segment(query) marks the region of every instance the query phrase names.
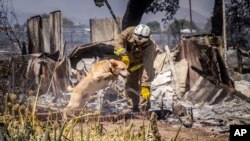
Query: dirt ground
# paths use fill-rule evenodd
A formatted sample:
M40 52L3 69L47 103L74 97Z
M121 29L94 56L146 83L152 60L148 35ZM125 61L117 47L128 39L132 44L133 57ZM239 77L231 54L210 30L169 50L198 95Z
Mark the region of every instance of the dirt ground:
M179 141L227 141L229 136L229 134L221 134L215 135L204 130L204 128L188 128L182 127L177 139ZM167 124L161 123L162 124L158 124L158 128L163 140L167 140L167 141L171 139L172 138L174 138L178 130L177 128L172 128L167 126Z
M215 134L204 130L210 127L194 128L187 128L183 126L182 126L179 134L177 138L177 141L228 141L229 134L227 133L219 134ZM176 127L170 127L170 123L163 121L158 121L157 126L159 130L161 137L161 139L165 141L169 141L175 137L180 126L180 124L175 126ZM107 133L116 129L122 129L123 126L124 128L124 123L114 123L104 122L101 124L105 125L103 126L105 129ZM132 122L134 125L133 129L131 129L135 132L138 130L141 125L143 125L143 120L139 119L134 119L126 121L126 126L127 126ZM147 127L148 124L148 120L144 121L144 122Z

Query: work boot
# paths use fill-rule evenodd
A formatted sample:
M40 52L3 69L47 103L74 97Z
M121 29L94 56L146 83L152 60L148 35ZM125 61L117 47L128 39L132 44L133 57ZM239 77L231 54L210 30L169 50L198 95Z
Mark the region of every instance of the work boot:
M139 108L141 112L147 112L150 108L151 106L150 101L142 98L140 100Z

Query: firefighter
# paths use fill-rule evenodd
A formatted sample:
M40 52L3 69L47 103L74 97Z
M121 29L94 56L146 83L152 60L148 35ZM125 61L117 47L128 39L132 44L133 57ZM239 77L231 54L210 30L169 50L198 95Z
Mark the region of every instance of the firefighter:
M115 55L119 56L123 62L127 65L130 75L125 85L125 94L127 101L128 109L123 110L123 113L126 113L142 111L146 111L150 108L150 104L149 100L151 95L150 88L151 81L153 80L155 74L154 70L153 65L156 55L159 50L158 46L155 42L150 35L150 28L146 25L140 24L135 27L128 27L117 36L112 43L114 47L114 51Z

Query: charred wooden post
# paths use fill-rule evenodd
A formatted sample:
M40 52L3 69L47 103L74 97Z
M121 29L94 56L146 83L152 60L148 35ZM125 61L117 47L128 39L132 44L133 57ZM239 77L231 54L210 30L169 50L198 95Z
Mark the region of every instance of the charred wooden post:
M37 53L41 53L45 52L53 54L57 51L61 52L60 53L60 59L63 57L64 53L64 49L62 31L62 16L61 11L55 11L49 14L49 18L43 17L45 18L41 18L41 16L37 16L30 18L27 22L28 30L29 50L29 54Z
M47 53L53 53L55 52L51 50L50 43L50 30L49 32L50 28L49 25L49 21L48 17L43 17L42 20L42 28L43 26L42 30L44 45L44 51Z
M40 53L44 51L43 44L42 30L42 18L39 16L34 16L27 20L27 24L28 28L27 26L28 34L28 42L29 40L28 53L31 54L36 53Z
M62 32L63 34L62 21L62 16L61 11L55 11L49 14L49 23L50 39L50 49L51 53L55 53L58 50L60 52L59 59L63 59L62 58L64 55L64 50L63 39Z

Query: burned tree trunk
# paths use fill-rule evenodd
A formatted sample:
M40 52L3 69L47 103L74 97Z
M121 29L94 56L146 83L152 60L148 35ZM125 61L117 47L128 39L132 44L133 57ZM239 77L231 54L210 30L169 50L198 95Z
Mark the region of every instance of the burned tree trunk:
M129 0L128 2L126 11L123 17L122 25L122 29L125 29L130 26L135 26L139 24L143 15L144 12L147 8L153 1L154 0Z
M223 17L222 4L222 0L215 0L214 6L213 15L211 19L212 24L212 28L211 33L215 34L217 36L221 36L223 31Z

